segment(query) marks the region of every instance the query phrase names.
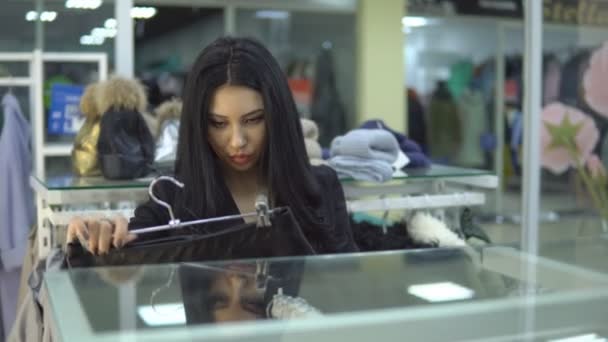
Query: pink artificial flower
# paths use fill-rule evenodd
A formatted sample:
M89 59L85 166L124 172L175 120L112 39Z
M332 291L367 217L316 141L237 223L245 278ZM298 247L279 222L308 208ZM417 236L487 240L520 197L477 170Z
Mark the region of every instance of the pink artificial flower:
M602 162L598 156L594 154L592 155L591 155L587 161L586 166L590 174L593 179L598 179L605 178L606 176L606 170Z
M604 42L602 46L591 55L589 66L584 75L583 83L585 100L589 106L599 114L605 117L608 117L608 42Z
M542 116L541 137L542 165L557 175L566 171L569 167L578 165L576 160L572 158L568 150L564 147L556 147L552 145L554 143L553 137L547 126L557 126L561 125L566 121L569 125L581 126L577 133L573 138L577 150L577 154L580 162L585 162L591 154L599 139L599 132L593 120L587 115L575 108L564 105L561 103L553 103L548 105L543 109Z

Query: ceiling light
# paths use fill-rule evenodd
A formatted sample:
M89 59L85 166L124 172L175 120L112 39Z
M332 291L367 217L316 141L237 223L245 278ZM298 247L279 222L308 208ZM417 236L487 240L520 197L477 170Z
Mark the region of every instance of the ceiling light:
M43 11L39 17L38 12L34 11L28 11L26 14L25 19L28 21L35 21L39 19L41 21L46 22L50 22L54 21L57 17L57 12L53 11Z
M131 10L131 17L135 19L148 19L152 17L157 14L157 9L153 7L133 7Z
M98 37L109 38L113 38L115 37L117 33L117 29L100 28L98 27L91 30L91 36Z
M260 10L255 12L255 16L256 18L265 19L273 19L284 20L289 18L290 17L290 13L286 11L270 10Z
M38 13L35 11L28 11L25 17L27 21L33 21L37 20L38 16Z
M422 17L406 16L402 18L402 25L406 27L419 27L424 26L430 24L430 20L426 18Z
M113 29L117 28L117 23L116 19L112 18L110 18L106 20L104 24L104 27L109 29Z
M176 325L181 325L186 323L186 319L184 307L181 303L170 303L166 304L163 304L151 306L142 306L137 309L138 313L141 319L149 326Z
M409 286L407 291L410 294L431 302L439 302L469 299L474 296L474 291L470 289L451 282L441 282L439 283L435 283L415 285Z
M80 44L83 45L101 45L104 43L105 39L104 37L99 36L85 35L80 38Z
M101 6L102 2L102 0L66 0L65 5L66 8L81 9L96 9Z
M40 16L40 20L44 22L51 22L55 20L57 16L57 12L51 11L44 11Z

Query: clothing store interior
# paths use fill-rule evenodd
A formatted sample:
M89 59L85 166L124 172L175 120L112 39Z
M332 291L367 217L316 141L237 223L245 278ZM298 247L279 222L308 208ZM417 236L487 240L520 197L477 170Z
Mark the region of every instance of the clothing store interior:
M608 2L597 0L0 0L0 337L0 341L493 341L608 341Z

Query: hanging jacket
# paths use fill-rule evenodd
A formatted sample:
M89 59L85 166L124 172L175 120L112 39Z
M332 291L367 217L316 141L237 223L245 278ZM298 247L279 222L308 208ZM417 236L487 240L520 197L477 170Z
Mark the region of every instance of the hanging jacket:
M475 91L467 89L461 95L457 102L459 107L460 117L460 121L467 123L461 127L462 143L459 158L460 164L467 166L478 167L482 166L483 162L483 151L481 147L481 139L486 127L486 107L484 102L482 93L479 91Z
M561 74L559 97L559 102L572 106L577 107L584 104L581 94L583 74L588 63L590 55L590 50L583 50L571 58L563 67Z
M5 115L5 122L0 138L0 257L1 267L6 270L10 270L20 267L26 250L28 233L34 219L34 205L32 189L29 184L29 176L32 170L32 157L29 145L31 140L30 126L24 117L17 99L14 95L8 94L3 97L2 103Z
M335 75L331 50L323 49L316 62L316 69L312 104L311 109L311 119L317 123L320 130L319 143L323 146L328 146L334 137L344 133L346 129L346 114L343 103L342 103L336 86Z
M561 64L558 59L554 56L548 56L544 58L543 65L543 105L553 102L558 100L559 96L561 76Z
M426 153L427 151L427 132L424 108L416 92L412 89L407 89L408 117L408 134L410 138L421 146L421 152Z
M308 207L304 210L307 212L299 216L310 215L316 221L320 221L319 225L305 224L298 221L303 233L318 254L357 252L358 250L353 239L351 229L349 225L346 203L343 190L335 171L327 166L313 166L312 170L320 185L326 191L318 208ZM170 217L166 208L151 200L150 200L137 208L129 223L130 230L169 223ZM156 187L157 196L172 206L176 217L178 217L183 221L201 218L192 216L192 212L182 200L183 191L168 183L159 183ZM222 183L222 193L221 198L228 198L228 200L218 203L219 207L217 212L219 216L231 215L239 213L238 207L232 199L226 186ZM146 238L160 238L167 237L167 231L147 234ZM220 230L228 227L224 221L216 224L209 224L214 229ZM231 225L238 222L232 220ZM242 219L239 223L245 223Z
M437 88L433 94L429 105L428 116L428 134L430 154L433 158L444 159L452 159L457 156L460 149L461 141L461 124L459 114L458 106L448 90L445 82L439 82Z

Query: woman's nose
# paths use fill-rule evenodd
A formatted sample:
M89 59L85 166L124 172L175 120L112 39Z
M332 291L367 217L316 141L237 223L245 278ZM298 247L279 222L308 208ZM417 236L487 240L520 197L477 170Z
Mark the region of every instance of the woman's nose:
M232 136L230 142L231 147L235 149L241 149L246 146L247 141L244 133L241 127L238 126L233 129Z

